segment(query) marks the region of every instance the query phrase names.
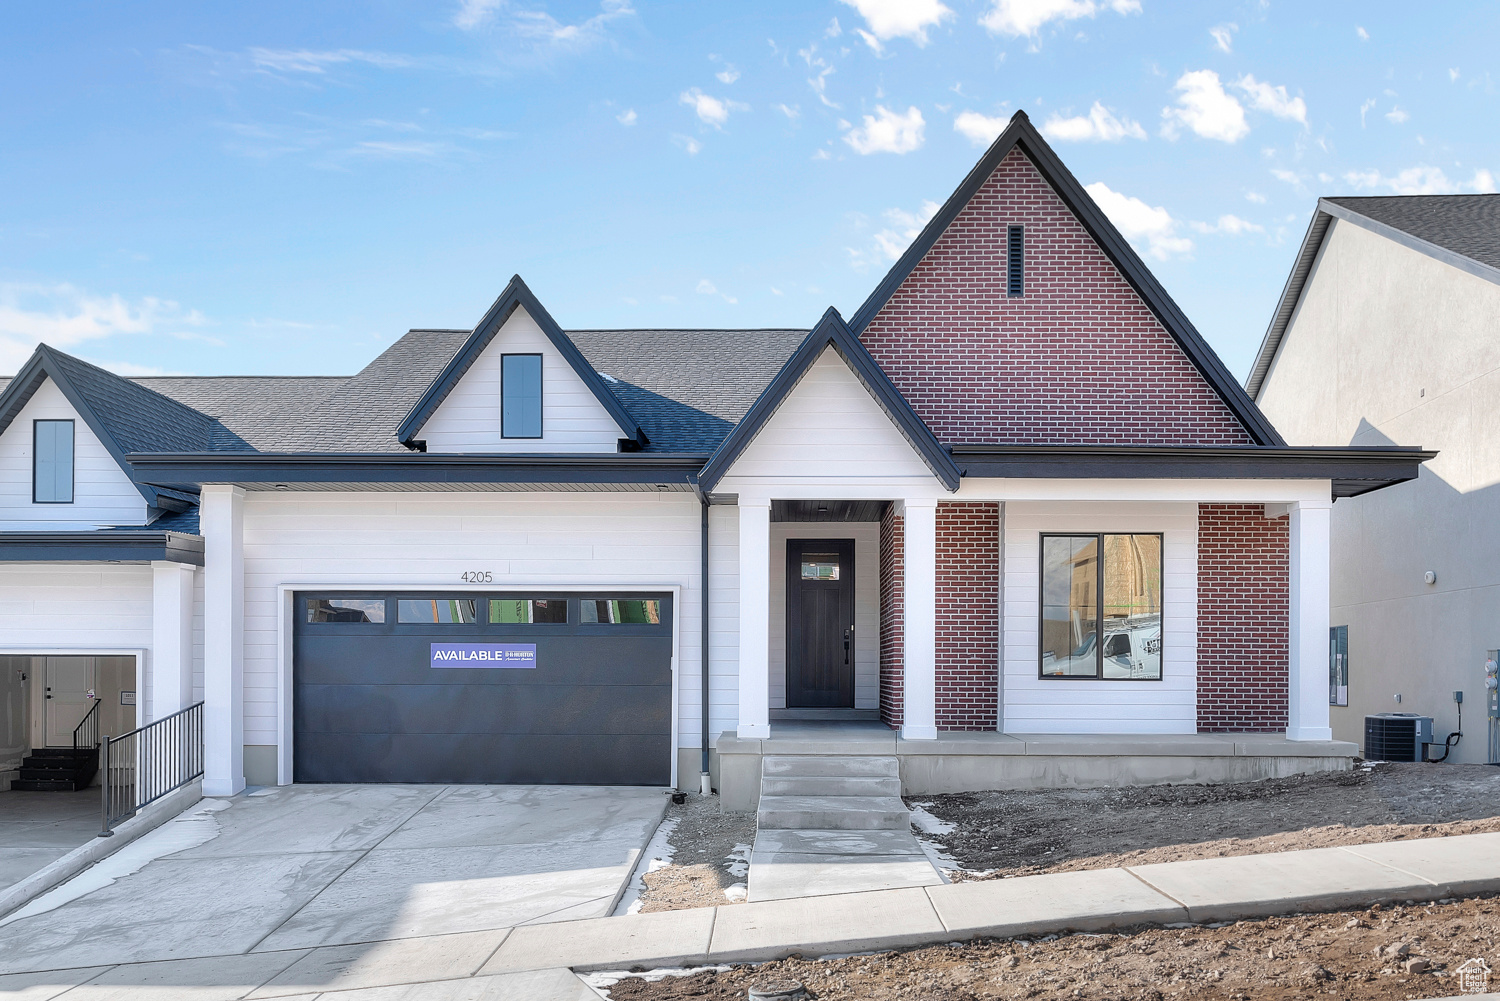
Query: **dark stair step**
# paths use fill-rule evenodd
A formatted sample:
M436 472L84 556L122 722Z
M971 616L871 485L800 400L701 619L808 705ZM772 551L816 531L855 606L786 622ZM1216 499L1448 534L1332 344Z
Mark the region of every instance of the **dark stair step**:
M19 777L23 779L48 780L57 779L75 780L93 774L97 769L89 767L36 767L23 763L19 770Z
M88 788L93 776L81 781L73 779L20 779L12 780L10 788L14 791L78 791Z

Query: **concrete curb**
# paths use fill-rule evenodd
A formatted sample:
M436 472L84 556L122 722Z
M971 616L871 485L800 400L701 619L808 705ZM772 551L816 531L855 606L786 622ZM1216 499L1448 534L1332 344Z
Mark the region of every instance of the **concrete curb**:
M185 786L152 803L115 829L114 836L107 838L96 837L20 881L0 890L0 918L64 882L176 816L203 798L201 780L194 780Z
M1492 861L1500 852L1500 834L1483 834L1178 862L916 888L882 890L516 927L479 972L488 975L565 967L583 971L764 961L799 954L808 956L914 946L979 937L1008 937L1068 931L1097 931L1141 924L1198 923L1500 892L1500 874Z

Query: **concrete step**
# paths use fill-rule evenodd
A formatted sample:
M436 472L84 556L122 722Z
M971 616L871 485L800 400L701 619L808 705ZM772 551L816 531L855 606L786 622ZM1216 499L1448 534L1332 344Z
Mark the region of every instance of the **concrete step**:
M901 799L893 796L846 796L762 795L757 816L758 827L773 830L907 830L910 826L910 815Z
M778 776L767 775L763 777L761 785L761 796L798 795L828 797L856 796L865 797L899 797L901 793L900 779L895 776L853 776L788 775Z
M781 776L811 777L816 776L873 777L899 777L899 763L894 755L765 755L762 760L762 777Z

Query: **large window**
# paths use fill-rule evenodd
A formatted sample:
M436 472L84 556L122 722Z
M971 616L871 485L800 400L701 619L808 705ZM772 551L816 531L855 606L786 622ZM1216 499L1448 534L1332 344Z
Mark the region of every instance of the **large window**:
M1161 680L1162 639L1162 536L1154 534L1043 535L1041 542L1040 676L1044 678L1127 680Z
M34 424L33 459L33 500L37 503L72 503L74 499L74 422L70 420L35 420Z
M1330 656L1329 668L1330 682L1329 703L1333 706L1348 707L1348 626L1330 626Z
M502 438L541 438L543 434L542 409L542 356L538 354L507 354L502 356Z

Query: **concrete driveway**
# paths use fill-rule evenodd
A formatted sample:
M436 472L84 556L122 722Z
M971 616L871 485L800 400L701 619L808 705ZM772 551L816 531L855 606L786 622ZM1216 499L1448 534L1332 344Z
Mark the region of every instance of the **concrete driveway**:
M456 936L538 922L604 916L612 909L666 806L662 790L607 787L465 786L376 786L296 786L259 790L227 800L206 800L62 886L0 920L0 974L203 957L247 956L440 935Z

